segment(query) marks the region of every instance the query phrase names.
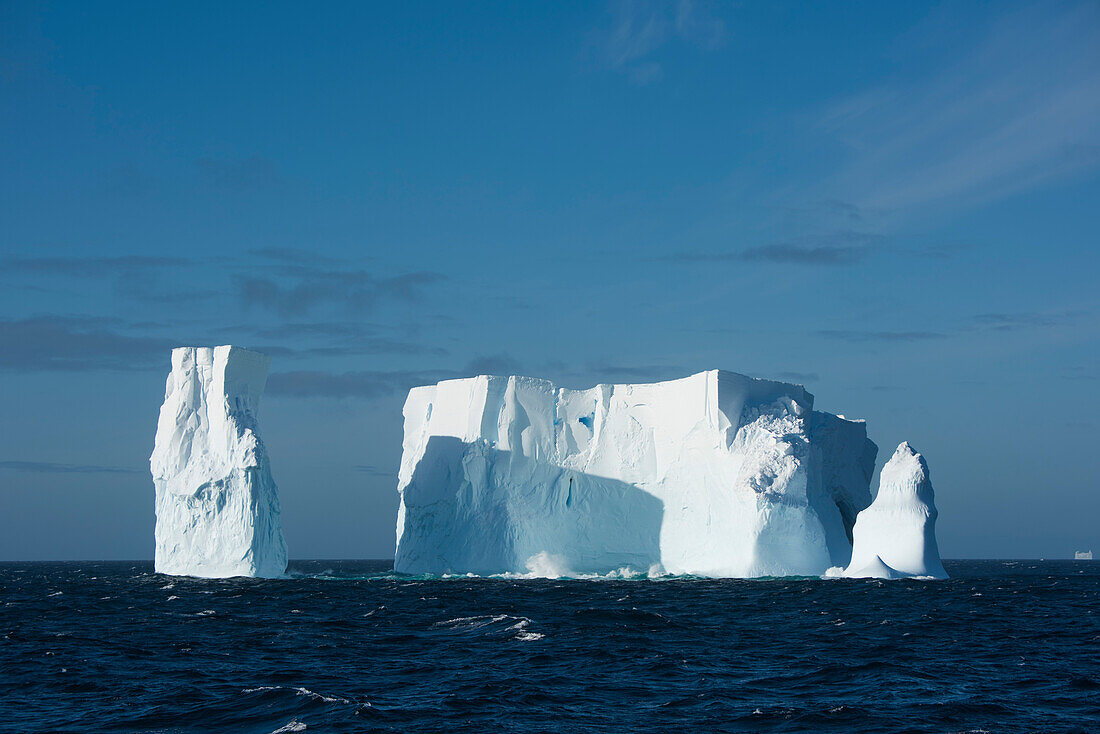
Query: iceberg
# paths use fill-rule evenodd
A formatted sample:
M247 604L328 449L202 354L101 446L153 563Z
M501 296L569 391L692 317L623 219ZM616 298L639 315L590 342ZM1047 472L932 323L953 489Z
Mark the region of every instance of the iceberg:
M801 386L713 370L676 380L647 384L598 385L586 390L561 389L549 381L519 376L479 376L411 389L404 406L404 440L398 481L399 499L395 571L406 573L536 574L543 568L551 576L617 573L629 568L650 576L662 572L716 577L819 576L832 566L848 566L852 551L851 538L858 513L870 504L869 486L877 452L864 423L813 410L813 396Z
M281 526L278 491L271 474L267 452L260 437L257 418L259 399L266 383L270 358L262 354L233 346L174 348L150 464L155 487L155 570L159 573L217 578L237 576L278 577L286 571L287 552Z
M934 502L934 494L928 467L924 457L913 449L908 442L902 442L881 472L879 490L872 504L858 514L853 531L854 541L851 561L843 575L850 578L948 577L940 558L935 535L935 524L938 514Z

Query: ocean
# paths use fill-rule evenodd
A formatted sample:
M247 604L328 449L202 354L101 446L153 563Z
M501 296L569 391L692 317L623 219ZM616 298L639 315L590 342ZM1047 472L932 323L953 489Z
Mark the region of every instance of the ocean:
M283 580L204 580L157 575L149 562L0 563L0 731L9 732L621 732L1100 732L1100 563L1065 561L947 561L950 581L806 579L715 580L699 579L544 580L404 577L393 574L387 561L295 561Z

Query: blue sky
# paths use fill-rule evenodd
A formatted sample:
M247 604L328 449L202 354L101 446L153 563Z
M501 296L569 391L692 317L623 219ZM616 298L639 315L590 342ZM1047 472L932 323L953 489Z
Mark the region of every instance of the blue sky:
M291 557L391 557L403 394L411 385L480 372L523 372L571 386L668 378L715 367L806 383L821 409L867 419L882 462L907 439L929 459L940 509L940 545L946 557L1060 557L1100 543L1097 446L1100 399L1100 7L1093 3L684 3L424 3L300 5L0 3L0 405L0 559L150 558L153 492L147 464L172 345L237 343L269 352L274 362L261 417L283 505Z

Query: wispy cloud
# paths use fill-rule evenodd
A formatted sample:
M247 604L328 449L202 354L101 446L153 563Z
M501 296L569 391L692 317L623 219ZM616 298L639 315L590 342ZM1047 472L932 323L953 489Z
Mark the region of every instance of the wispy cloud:
M933 340L946 338L946 334L938 332L926 331L884 331L862 330L820 330L813 333L818 336L829 339L858 343L877 342L913 342Z
M96 465L73 464L52 462L24 461L0 461L0 470L33 473L64 474L142 474L147 473L147 469L141 469Z
M685 252L671 255L661 259L675 262L688 263L756 262L810 265L837 266L851 265L862 261L872 252L873 248L886 240L882 235L858 232L840 232L827 235L803 238L724 252Z
M854 223L863 221L865 217L864 213L857 205L837 199L827 199L819 202L818 207L825 212L838 219L845 220Z
M941 28L926 29L908 57L903 51L897 80L882 87L865 90L834 104L823 116L822 125L849 145L852 155L848 164L828 186L861 206L900 213L932 203L979 202L1003 197L1100 166L1100 7L1093 3L1040 4L1001 16L976 44L963 44ZM924 66L931 47L942 61L931 75L903 76L910 64Z
M354 469L358 472L377 477L396 477L397 471L385 469L371 465L355 465Z
M1062 378L1077 381L1093 381L1100 380L1100 369L1095 365L1070 365L1062 369Z
M350 322L291 322L272 326L237 325L218 328L214 331L221 338L247 338L250 342L257 339L283 343L283 345L256 348L271 354L284 354L288 356L348 356L374 354L390 354L447 356L448 352L445 348L387 336L381 333L381 328L369 324ZM287 343L293 343L293 347L283 346ZM322 344L310 343L322 340Z
M261 247L248 250L248 254L263 259L283 263L291 263L297 265L306 265L314 267L323 266L328 267L340 265L342 261L311 250L289 247Z
M506 354L478 356L472 359L465 367L465 372L470 375L511 375L520 374L522 369L518 361Z
M195 161L196 169L202 182L213 187L243 191L258 190L282 183L282 176L276 163L270 159L259 155L253 155L242 159L221 159L210 157L201 157Z
M122 299L147 304L192 304L218 296L219 292L211 288L197 287L188 283L189 278L197 275L197 262L186 258L163 256L120 255L116 256L91 256L8 257L0 260L4 274L21 276L21 280L32 278L49 283L50 279L83 280L113 282L114 293ZM21 283L19 287L28 288L36 287Z
M112 282L115 294L124 299L145 304L195 304L234 296L243 305L283 316L300 316L325 305L360 314L385 301L413 301L421 298L429 287L447 280L443 273L419 271L394 274L364 270L361 261L346 261L292 248L258 248L248 251L247 257L217 257L198 260L174 257L131 255L91 257L9 257L0 259L4 276L21 274L46 279L59 277ZM215 266L213 276L207 269Z
M415 317L411 306L404 311L400 325L392 324L383 330L356 321L360 316L380 304L416 304L429 295L431 286L447 280L442 274L424 271L394 274L364 270L360 261L339 260L292 248L261 248L240 256L218 256L200 259L139 255L70 256L0 256L0 280L5 288L96 297L113 296L117 302L140 305L142 314L160 314L161 324L137 324L130 320L50 314L0 319L0 370L136 370L164 366L167 350L181 343L237 343L285 358L332 358L368 354L447 356L448 350L436 343L421 343L414 336L421 325L438 323L438 318ZM238 321L238 327L224 327L229 317Z
M999 331L1015 331L1023 329L1062 326L1073 322L1085 315L1085 312L1075 311L1067 312L1026 312L1004 313L987 313L976 315L973 319L973 324L975 328Z
M955 257L966 250L971 249L973 245L969 243L955 242L957 243L940 243L928 245L914 249L912 253L920 257L937 260L947 260Z
M853 343L894 343L915 342L964 337L972 338L983 332L991 334L1037 329L1054 329L1073 324L1092 313L1083 309L1051 312L994 312L978 314L953 327L937 331L913 330L820 330L811 332L814 336Z
M295 397L357 398L370 399L404 393L414 386L433 384L440 380L460 376L453 371L420 371L396 370L392 371L354 371L339 373L319 371L297 371L273 373L268 379L266 392L272 396Z
M445 380L487 374L503 376L523 373L519 362L509 355L477 356L460 369L328 372L324 371L293 371L274 373L268 379L266 393L276 396L300 398L314 397L371 399L401 394L416 386L429 385ZM590 364L577 368L570 368L564 364L555 362L542 365L538 374L557 373L561 376L583 380L585 387L601 382L647 382L684 376L689 372L683 368L665 365L636 365Z
M855 246L835 246L831 245L811 246L788 244L774 244L745 250L739 254L741 260L814 265L848 265L862 260L867 254L866 248Z
M285 326L259 327L246 325L223 327L206 331L199 329L182 336L159 336L174 329L173 325L151 322L131 322L116 318L77 317L58 315L41 315L23 319L0 320L0 369L12 371L88 371L105 370L128 371L167 368L169 350L182 344L212 344L233 343L285 359L326 358L387 354L442 357L449 355L445 348L374 334L369 326L359 329L354 324L294 323ZM466 372L450 371L445 376L460 376L486 366L507 367L506 356L472 361ZM313 337L321 337L319 344Z
M267 392L273 395L294 397L360 398L369 399L404 393L414 386L434 384L438 381L486 374L503 376L521 373L520 364L513 358L504 354L473 357L462 369L367 371L353 371L338 373L322 371L294 371L271 374L267 384Z
M143 304L162 304L175 307L196 305L222 296L222 292L216 289L190 285L169 268L128 269L115 273L113 288L115 295L126 300Z
M125 370L143 369L160 362L167 363L167 353L174 344L164 339L145 336L131 336L119 330L121 320L56 316L40 316L15 320L0 320L0 369L19 371L42 370L58 371Z
M412 300L420 296L425 287L446 280L442 274L425 271L408 273L395 276L379 276L363 270L324 270L300 266L281 268L282 278L247 275L234 275L234 282L239 298L245 305L265 309L284 316L301 315L323 305L331 305L359 312L365 311L384 300Z
M816 382L820 379L819 374L814 372L792 372L789 371L776 373L776 377L781 380L790 381L801 384Z
M5 271L50 276L96 277L116 275L122 272L186 266L191 262L182 258L153 256L126 255L122 256L88 257L11 257L0 260L0 265Z
M604 381L652 382L684 376L690 373L683 368L665 365L644 365L590 364L585 369L576 371L574 374L593 378Z
M661 62L653 58L657 51L671 41L684 42L703 49L712 49L721 45L726 36L725 22L716 15L710 5L691 0L681 0L677 3L622 0L611 5L611 26L602 35L598 44L607 66L616 71L626 74L634 84L643 85L663 79L664 68Z

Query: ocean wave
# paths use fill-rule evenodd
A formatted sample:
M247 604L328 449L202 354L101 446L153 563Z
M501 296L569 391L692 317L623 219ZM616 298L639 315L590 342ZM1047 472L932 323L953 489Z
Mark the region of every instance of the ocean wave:
M1100 563L1080 575L1070 562L1046 562L1036 572L994 561L948 562L953 581L932 583L826 582L815 579L748 580L677 577L605 581L413 577L393 573L389 562L298 562L297 571L334 571L344 582L179 579L167 595L160 589L169 579L130 571L134 563L96 565L96 582L80 564L41 564L21 576L19 564L0 564L0 671L17 697L3 706L4 731L278 731L519 731L542 732L667 730L750 732L770 729L845 734L903 730L921 734L967 731L1093 731L1100 680L1091 651L1100 641L1100 615L1093 612L1100 589Z
M304 696L314 700L329 703L356 704L356 702L350 699L342 697L325 695L308 689L303 687L285 686L260 686L256 687L243 689L241 692L246 694L282 691L291 692L298 696Z
M453 618L432 624L431 629L461 633L472 633L490 635L509 636L518 641L534 641L543 639L546 635L530 630L532 622L529 618L515 616L507 614L495 614Z

